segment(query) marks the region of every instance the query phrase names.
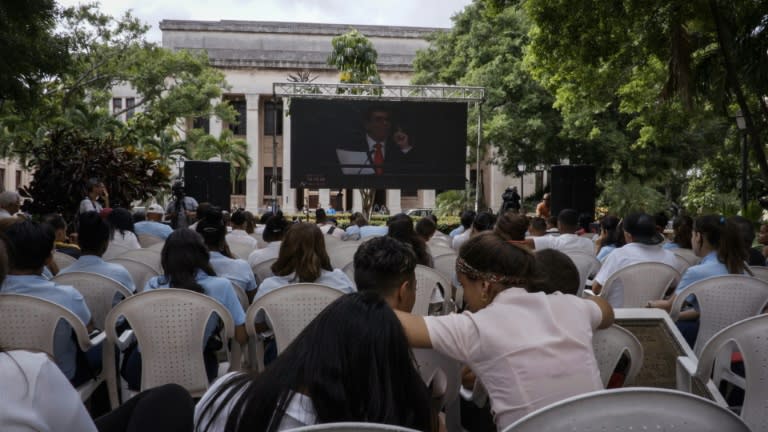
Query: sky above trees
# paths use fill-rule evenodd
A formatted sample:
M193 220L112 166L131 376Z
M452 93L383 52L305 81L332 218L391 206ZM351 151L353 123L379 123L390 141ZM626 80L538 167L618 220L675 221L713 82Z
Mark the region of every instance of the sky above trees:
M165 0L157 2L150 2L138 0L100 0L100 11L118 17L129 9L133 9L133 15L152 27L147 36L148 40L158 42L162 39L158 24L162 19L219 20L289 21L306 22L402 26L451 27L451 16L462 10L472 0L391 0L386 2L370 0L362 0L353 2L338 0L223 0L214 2L203 0ZM59 4L66 7L83 3L83 0L58 0Z

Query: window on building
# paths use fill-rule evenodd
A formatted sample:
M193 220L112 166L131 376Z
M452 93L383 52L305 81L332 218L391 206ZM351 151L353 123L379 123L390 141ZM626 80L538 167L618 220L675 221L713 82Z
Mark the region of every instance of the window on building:
M112 111L114 115L122 110L122 98L113 98L112 103Z
M240 167L235 167L235 171L234 173L235 177L233 195L246 195L246 179L244 170Z
M5 181L6 169L4 168L0 168L0 190L4 191L5 189Z
M246 102L244 98L239 99L232 99L228 101L237 113L236 120L237 118L237 124L232 124L228 125L230 129L234 135L241 135L243 136L247 134L246 124L247 120L246 106Z
M272 167L264 167L264 196L266 197L272 195ZM277 187L277 195L282 196L282 167L277 167L276 173Z
M277 135L282 136L283 128L282 101L273 102L267 101L264 105L264 135Z
M134 114L135 100L135 98L126 98L126 110L127 108L126 116L126 120L130 119Z
M401 197L418 197L418 189L401 189Z
M16 170L15 175L15 186L17 189L21 187L22 185L22 171L20 170Z
M210 134L210 117L205 116L203 117L197 117L192 120L192 129L202 129L206 134Z

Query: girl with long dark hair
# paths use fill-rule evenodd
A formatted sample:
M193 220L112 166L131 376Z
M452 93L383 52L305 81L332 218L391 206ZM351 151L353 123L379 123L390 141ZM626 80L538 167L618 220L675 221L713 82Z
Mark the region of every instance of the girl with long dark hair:
M683 274L671 298L666 300L650 301L647 306L661 308L669 311L673 302L678 294L693 283L709 277L731 274L743 274L746 269L745 261L748 257L738 225L723 216L717 215L705 215L695 219L692 226L691 244L693 252L702 259L699 264L688 268ZM695 344L699 326L699 314L698 303L693 295L686 299L688 306L681 312L676 323L681 332L691 347Z
M429 393L414 366L403 329L392 310L377 293L367 292L346 295L338 299L321 312L263 373L233 373L223 377L212 386L197 405L195 418L197 432L227 431L237 432L278 431L306 425L335 422L376 422L424 430L432 430Z
M242 345L248 341L245 329L245 313L229 280L221 277L217 277L209 262L209 253L201 236L189 228L178 228L168 237L161 252L161 263L164 274L150 279L145 286L145 290L168 288L186 289L212 297L224 306L231 313L235 326L235 340ZM138 389L140 380L140 355L136 349L129 355L123 376L128 382L130 388ZM216 349L212 348L204 351L206 371L210 382L216 378L218 369ZM218 318L212 317L206 326L204 340L210 342L217 328Z

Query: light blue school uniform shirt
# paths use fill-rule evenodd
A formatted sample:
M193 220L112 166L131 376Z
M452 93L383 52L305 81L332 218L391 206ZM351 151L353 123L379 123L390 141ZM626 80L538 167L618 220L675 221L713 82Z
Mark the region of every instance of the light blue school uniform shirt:
M460 225L460 226L452 230L449 234L450 237L453 238L463 233L465 230L464 226Z
M375 236L382 236L387 235L388 231L388 226L381 226L367 225L360 228L360 234L361 238L365 238Z
M59 274L64 274L74 272L82 272L98 274L112 279L118 282L132 292L136 290L134 282L129 272L122 266L118 264L106 262L100 257L93 255L83 255L73 263L59 272Z
M684 272L678 285L675 291L675 295L679 294L682 290L694 283L710 277L725 275L729 274L727 267L718 259L716 250L705 256L698 265L691 266ZM691 295L685 300L697 311L699 311L699 306L695 296Z
M321 270L321 274L319 278L311 283L326 285L338 290L345 294L351 293L356 291L354 285L347 275L339 269L332 270L334 271ZM267 278L261 283L254 299L254 302L268 293L286 285L298 283L300 282L295 273L284 276L274 276Z
M72 286L56 284L39 275L8 275L0 291L6 293L25 294L53 302L71 311L86 325L91 321L91 314L82 295ZM56 363L67 378L71 379L75 376L76 368L76 357L77 347L71 336L73 328L68 324L61 322L57 326L54 333L54 355Z
M245 324L245 313L241 305L229 280L225 278L207 275L206 273L198 269L195 275L195 279L198 284L202 286L205 294L222 304L230 313L236 326ZM169 280L163 275L152 277L148 282L143 290L147 290L165 288L169 288ZM216 318L213 315L206 325L204 337L204 341L207 341L213 333L217 324Z
M677 249L681 247L676 243L674 242L667 242L662 245L663 250L664 249L670 249L668 250Z
M168 225L159 222L153 221L142 221L134 224L134 230L137 236L140 234L150 235L164 239L166 239L174 230Z
M211 251L209 261L217 276L225 278L237 284L246 291L251 291L256 290L257 285L253 271L251 267L245 260L239 259L233 259L225 256L219 252Z
M603 262L605 259L609 254L611 252L616 249L616 245L606 245L602 247L601 247L596 257L597 261Z

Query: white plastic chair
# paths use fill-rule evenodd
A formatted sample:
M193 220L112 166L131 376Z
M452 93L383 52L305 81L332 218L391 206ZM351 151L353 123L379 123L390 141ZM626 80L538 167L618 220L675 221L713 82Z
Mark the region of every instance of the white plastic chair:
M698 360L688 357L679 357L677 365L677 384L679 390L691 392L693 377L705 384L714 375L715 385L719 385L721 380L725 380L745 390L744 402L741 411L741 417L749 426L753 432L761 432L768 431L768 412L765 408L768 404L768 366L765 360L768 356L768 344L765 339L768 334L768 315L761 315L736 322L715 334L704 346ZM741 353L745 370L745 378L731 372L731 355L735 350Z
M429 267L421 265L417 265L415 269L416 281L416 297L412 313L418 315L427 316L429 311L429 306L432 302L433 297L433 293L439 283L443 288L445 297L450 297L450 290L451 284L444 276L433 269Z
M438 352L432 349L413 349L413 354L423 381L428 385L432 384L433 394L442 394L441 401L441 408L445 408L446 414L446 422L449 431L461 431L461 425L458 396L461 383L461 364L457 361Z
M67 309L55 303L37 297L19 294L1 293L0 298L0 345L5 349L19 349L45 352L54 359L54 337L56 328L60 320L67 322L74 332L79 348L84 352L106 340L103 332L90 340L86 326L76 315ZM104 380L105 374L103 370L101 375L83 384L76 389L83 401L87 400L93 392Z
M755 278L759 279L765 282L768 282L768 267L762 266L753 266L749 268L752 272Z
M419 432L413 429L391 425L373 423L353 422L344 422L342 423L331 423L321 424L290 429L291 432L380 432L384 431L397 432Z
M228 245L230 250L235 257L242 259L247 261L249 256L255 249L248 245L243 243L233 242L229 242Z
M673 320L677 319L684 302L688 296L695 295L699 306L700 317L698 334L693 349L697 356L711 337L720 330L736 322L761 313L763 305L768 301L768 284L754 277L743 275L725 275L704 279L692 284L676 295L675 299L671 306L670 313Z
M600 260L599 262L594 255L576 252L571 252L566 254L573 262L578 269L580 281L577 296L581 297L585 286L589 278L597 273L601 266Z
M457 254L455 252L451 252L446 254L440 255L434 257L434 267L436 271L443 275L446 279L451 280L455 274L455 270Z
M152 267L142 262L130 259L119 258L115 258L107 262L118 264L124 267L131 275L136 288L136 292L142 292L147 283L151 278L160 274Z
M247 295L246 291L236 282L229 280L232 285L239 302L243 308L244 311L247 310L250 305L250 302Z
M691 266L688 260L679 255L675 255L677 262L675 266L675 267L681 275Z
M342 295L341 291L321 284L305 283L298 283L284 286L268 293L253 302L247 310L246 327L249 336L258 336L255 326L258 311L263 310L274 334L278 354L286 348L306 326L312 320L327 306Z
M51 280L57 284L73 286L76 290L82 294L91 313L94 326L99 329L105 329L105 320L107 315L112 308L116 298L123 297L124 299L134 295L127 288L115 280L99 274L84 272L72 272L58 275Z
M149 246L145 248L145 249L154 251L159 253L160 252L161 252L165 244L165 241L158 243Z
M141 262L151 267L159 274L163 274L163 270L161 264L161 251L150 248L146 249L133 249L126 252L119 256L119 258L132 260Z
M638 339L631 332L615 324L605 329L594 331L592 343L601 377L604 386L608 385L610 378L623 355L625 354L629 357L630 367L626 374L623 387L633 383L642 366L644 355L643 347Z
M434 236L427 242L430 247L430 248L435 247L439 247L451 249L451 246L450 237L447 239L443 237L436 234L435 236Z
M256 278L259 283L263 282L267 278L273 276L271 268L277 259L278 258L272 258L260 262L253 265L252 268L254 274Z
M108 342L104 347L105 359L114 356L114 346L124 344L115 330L116 321L123 315L131 326L142 355L140 391L169 383L175 383L187 389L193 397L201 397L209 387L203 356L205 328L211 316L218 315L223 324L222 337L225 346L234 336L235 327L231 314L222 304L209 296L184 289L164 288L142 292L126 299L113 308L106 318L106 330ZM109 394L113 409L117 406L117 382L113 362L105 362L104 369L112 369L107 375ZM230 370L240 370L240 345L232 341L232 351L230 357Z
M327 234L323 236L326 248L326 250L328 253L345 242L339 238L336 237L332 235L327 235Z
M76 260L74 257L58 251L53 251L53 259L55 263L59 269L63 269L74 263Z
M135 249L123 244L113 243L111 241L108 248L101 257L105 260L113 259L123 255L128 252Z
M348 263L342 268L342 270L348 277L356 287L356 285L354 277L354 263L353 261Z
M164 243L165 239L149 234L143 233L141 234L137 234L137 238L142 248L147 248L151 246L156 244L160 244Z
M663 263L655 262L644 262L630 265L616 272L610 276L603 287L600 295L610 301L614 308L619 307L629 308L638 307L645 307L648 301L661 299L664 294L674 281L679 279L680 275L674 267ZM611 293L616 289L619 283L622 287L622 292Z
M329 257L331 262L331 266L335 269L337 268L341 269L348 263L353 261L354 255L359 247L359 243L355 242L338 242L340 244L328 250Z
M701 260L701 257L699 257L690 249L680 248L679 248L669 250L674 253L678 257L679 257L687 262L689 266L693 266L699 264Z
M435 257L447 254L454 253L458 252L450 247L448 247L437 245L430 245L429 247L431 255Z
M702 432L708 431L749 432L749 428L741 419L726 408L704 398L675 390L656 388L636 387L597 391L569 398L538 410L522 418L505 429L504 432L543 432L646 431Z

